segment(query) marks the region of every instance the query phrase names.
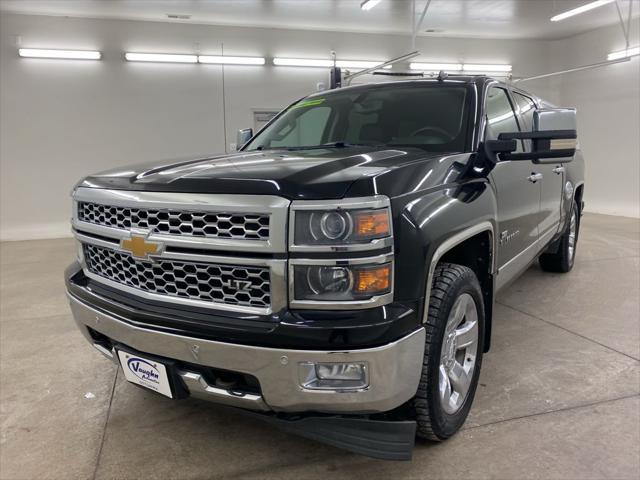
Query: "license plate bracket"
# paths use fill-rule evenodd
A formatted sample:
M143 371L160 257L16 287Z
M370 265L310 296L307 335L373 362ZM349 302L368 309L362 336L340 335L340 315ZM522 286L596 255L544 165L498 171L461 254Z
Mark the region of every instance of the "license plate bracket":
M178 373L178 368L174 360L162 358L144 353L139 353L130 348L117 345L115 348L118 360L127 381L146 390L153 391L169 398L176 399L187 398L189 394Z

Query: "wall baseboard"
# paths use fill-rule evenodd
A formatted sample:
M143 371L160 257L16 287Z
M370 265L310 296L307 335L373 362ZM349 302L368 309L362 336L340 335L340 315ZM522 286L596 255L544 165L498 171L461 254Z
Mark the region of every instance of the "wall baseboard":
M10 241L31 240L61 238L68 238L72 237L71 228L68 222L63 223L43 225L23 226L18 227L4 228L0 230L0 241Z
M604 215L617 216L633 218L640 218L640 211L637 206L636 208L628 206L623 207L611 205L594 205L590 204L588 200L586 200L585 211L587 213L603 214Z

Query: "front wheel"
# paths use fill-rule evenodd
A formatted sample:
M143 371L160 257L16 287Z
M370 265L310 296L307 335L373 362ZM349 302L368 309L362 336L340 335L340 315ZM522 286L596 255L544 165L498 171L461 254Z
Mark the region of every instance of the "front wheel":
M443 263L436 268L428 307L428 319L425 326L427 332L422 374L418 390L413 402L417 424L417 436L426 439L440 441L448 438L458 431L466 419L472 404L479 377L483 351L484 321L484 309L482 293L477 277L471 269L457 264Z

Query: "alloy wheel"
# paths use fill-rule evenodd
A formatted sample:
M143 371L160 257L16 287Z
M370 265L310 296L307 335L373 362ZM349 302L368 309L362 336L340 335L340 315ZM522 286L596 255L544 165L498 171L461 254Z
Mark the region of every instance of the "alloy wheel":
M457 298L450 312L445 329L439 368L439 396L442 408L447 414L454 414L461 408L465 401L471 386L476 364L478 344L478 313L476 304L471 294L465 293Z

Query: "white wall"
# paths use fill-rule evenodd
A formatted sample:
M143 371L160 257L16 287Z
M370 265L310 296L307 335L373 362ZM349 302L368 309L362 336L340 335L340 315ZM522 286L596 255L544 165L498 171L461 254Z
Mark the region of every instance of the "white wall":
M0 239L42 238L68 234L69 192L74 183L85 174L130 163L219 152L224 150L222 72L221 66L126 63L122 58L123 51L219 54L224 42L224 54L325 58L332 49L345 59L385 59L408 51L409 36L356 34L312 31L223 27L169 23L11 15L0 17ZM317 82L326 82L327 71L267 66L261 67L225 67L225 89L227 144L234 141L236 128L252 125L251 108L278 108L314 90ZM483 63L512 63L515 75L524 76L549 71L559 59L556 42L524 40L514 41L432 38L417 39L424 58L434 61L456 60ZM96 49L105 53L100 63L26 59L17 57L16 35L22 47ZM557 80L527 84L527 89L562 104L562 89ZM588 122L584 119L580 138L587 138Z
M640 217L640 57L636 56L627 62L596 69L569 74L561 76L560 95L562 105L577 107L579 142L584 154L587 168L585 182L586 210L593 212L634 217ZM608 53L625 49L624 37L619 26L597 30L556 42L553 48L554 63L560 70L606 60ZM640 20L636 18L633 24L630 46L637 46L640 42L639 28Z

